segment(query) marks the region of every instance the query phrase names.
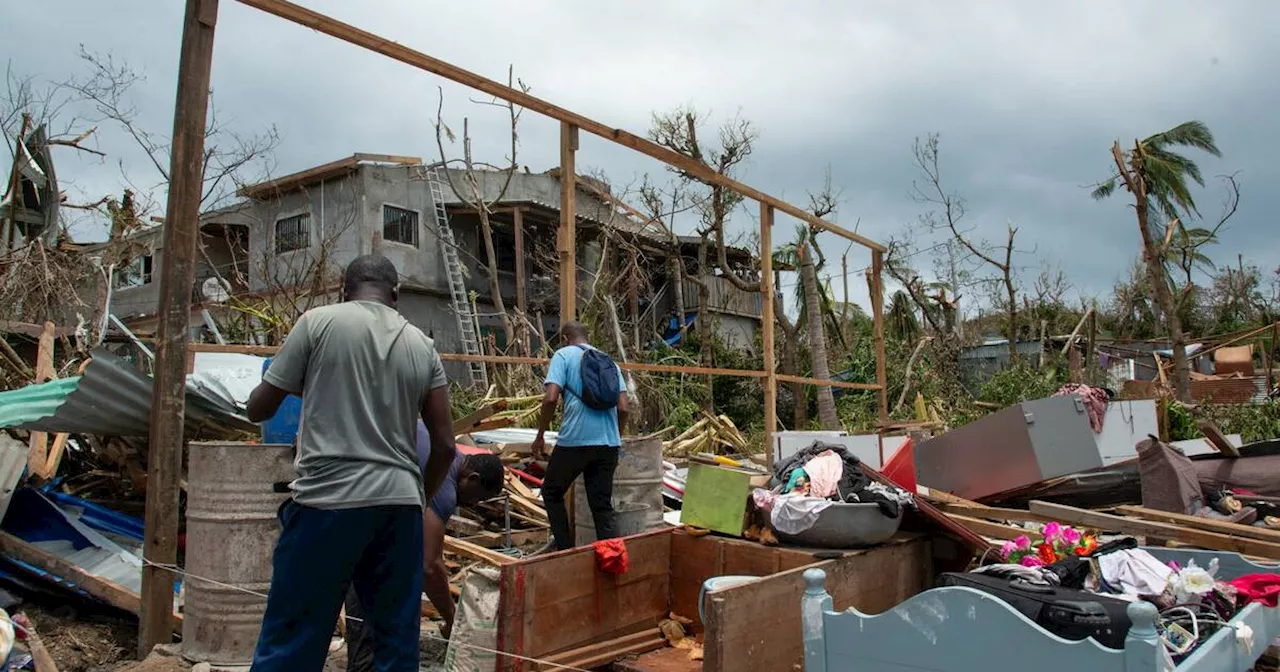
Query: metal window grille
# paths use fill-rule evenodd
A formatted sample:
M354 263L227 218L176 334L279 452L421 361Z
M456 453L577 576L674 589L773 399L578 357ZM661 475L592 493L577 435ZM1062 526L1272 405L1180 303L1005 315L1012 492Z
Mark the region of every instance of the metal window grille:
M418 243L418 212L387 205L383 205L384 220L383 227L383 240L393 242L405 244L417 247Z
M275 249L277 254L304 249L310 246L310 214L302 214L278 220L275 229Z

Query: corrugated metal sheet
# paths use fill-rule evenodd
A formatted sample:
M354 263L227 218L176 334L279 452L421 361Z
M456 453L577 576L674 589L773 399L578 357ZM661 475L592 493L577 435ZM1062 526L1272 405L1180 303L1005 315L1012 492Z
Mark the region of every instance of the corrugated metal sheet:
M15 427L34 431L78 433L112 436L146 436L149 432L153 380L132 367L128 362L104 350L98 350L83 375L0 393L0 427ZM187 387L186 428L188 433L215 438L229 438L241 431L258 431L231 403L201 391L189 383Z

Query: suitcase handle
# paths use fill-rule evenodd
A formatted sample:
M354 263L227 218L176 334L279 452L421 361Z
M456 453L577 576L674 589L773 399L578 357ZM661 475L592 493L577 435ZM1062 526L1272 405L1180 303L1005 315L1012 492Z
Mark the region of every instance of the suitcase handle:
M1051 595L1055 593L1054 587L1048 585L1036 584L1020 579L1010 579L1010 587L1016 589L1034 593Z

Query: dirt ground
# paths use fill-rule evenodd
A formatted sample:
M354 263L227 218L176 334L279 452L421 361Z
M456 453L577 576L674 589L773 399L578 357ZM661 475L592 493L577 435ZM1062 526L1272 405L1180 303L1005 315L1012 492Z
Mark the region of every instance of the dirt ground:
M49 609L28 603L21 608L31 621L58 668L59 672L114 672L122 661L131 661L135 659L138 633L136 623L105 617L90 619L72 619L60 614L58 609ZM150 669L138 672L154 672Z

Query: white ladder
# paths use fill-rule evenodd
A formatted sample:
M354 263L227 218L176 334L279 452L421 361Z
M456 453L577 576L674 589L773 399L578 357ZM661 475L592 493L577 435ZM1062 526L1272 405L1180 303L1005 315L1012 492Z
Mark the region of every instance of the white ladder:
M437 163L426 167L426 180L433 205L435 221L451 297L453 311L456 317L464 354L477 356L481 355L478 324L470 303L455 238L449 223L445 202L444 189L448 178L441 173L445 168L443 164ZM488 385L486 366L481 361L471 361L466 363L469 373L471 387L479 389L487 389Z

